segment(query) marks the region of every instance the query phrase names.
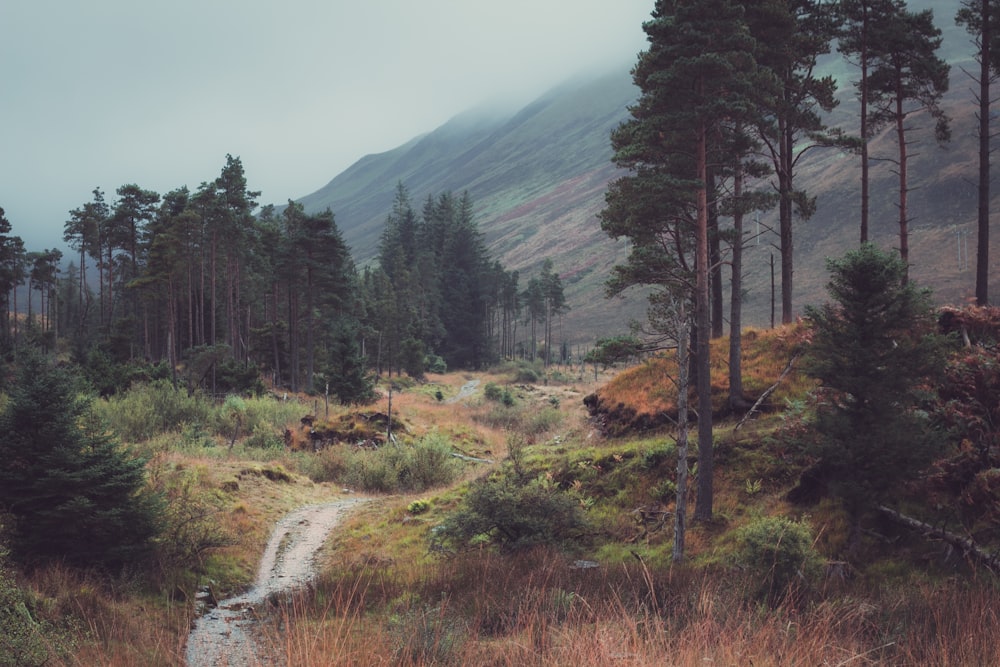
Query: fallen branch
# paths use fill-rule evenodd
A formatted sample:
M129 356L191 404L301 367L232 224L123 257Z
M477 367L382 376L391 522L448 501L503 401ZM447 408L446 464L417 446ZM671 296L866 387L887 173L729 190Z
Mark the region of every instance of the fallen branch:
M1000 573L1000 555L986 551L971 539L945 530L915 519L883 505L879 505L876 509L882 514L896 523L921 533L925 536L942 540L958 549L978 563L984 565L995 573Z
M759 408L763 403L778 387L784 379L790 372L801 353L796 353L789 361L785 368L779 375L775 383L768 388L757 400L743 418L734 426L734 431L739 430L752 415L757 412Z

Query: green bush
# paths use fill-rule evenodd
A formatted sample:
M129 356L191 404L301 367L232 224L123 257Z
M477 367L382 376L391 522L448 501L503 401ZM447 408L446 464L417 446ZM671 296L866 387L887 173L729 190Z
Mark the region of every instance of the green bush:
M395 492L404 491L417 492L449 484L456 478L461 468L461 463L451 455L452 449L447 439L438 434L430 434L411 444L387 445L376 451L358 451L347 455L344 463L343 482L366 491L381 492Z
M16 463L0 467L0 507L9 512L9 544L13 557L28 564L49 560L87 567L116 569L126 564L135 565L148 554L162 514L160 499L146 490L146 461L121 446L92 411L92 400L79 394L77 378L39 355L26 352L18 359L17 378L4 411L0 415L0 461Z
M523 482L513 475L499 474L478 480L472 485L459 508L447 518L435 535L458 550L483 541L489 541L505 551L514 551L542 544L549 544L566 547L584 531L586 522L578 500L542 478Z
M432 354L428 354L425 360L426 371L435 374L443 374L447 372L447 365L445 361L442 357Z
M492 382L487 382L483 389L483 394L485 399L496 402L501 402L503 393L503 389L497 384Z
M784 517L765 517L754 521L736 531L737 548L733 556L735 564L745 572L752 584L752 592L759 599L764 599L773 604L811 582L821 573L824 561L815 548L812 532L809 526L803 522L796 522Z
M413 515L417 515L425 513L429 510L431 506L430 501L423 499L419 499L411 502L407 508L407 512Z
M140 442L163 433L182 430L185 426L206 422L210 413L208 404L197 395L189 395L185 390L176 390L167 380L135 385L124 393L94 403L95 410L124 442Z
M528 367L520 367L517 371L514 377L515 382L523 384L535 384L539 381L540 377L538 373L534 368Z
M537 410L531 411L523 418L521 426L521 430L526 436L537 437L549 432L558 427L563 422L563 415L557 408L547 407Z
M13 578L6 565L6 554L0 550L0 666L12 666L25 667L40 666L48 662L49 657L41 625L34 619L30 606L30 599L17 587Z

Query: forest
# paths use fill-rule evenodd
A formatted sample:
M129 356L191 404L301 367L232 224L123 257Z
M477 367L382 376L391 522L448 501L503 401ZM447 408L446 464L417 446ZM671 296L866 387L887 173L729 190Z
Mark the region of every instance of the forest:
M280 210L268 204L255 215L257 193L249 189L240 159L229 155L219 177L191 192L185 186L162 195L131 184L120 186L110 204L99 187L92 200L69 212L63 239L76 254L64 260L60 249L27 252L5 217L0 225L5 323L2 343L8 354L19 345L34 345L53 354L64 349L105 396L126 388L132 380L164 378L217 395L262 391L262 376L276 389L307 392L326 391L345 403L370 401L373 372L423 377L425 369L476 368L518 355L551 359L551 323L566 307L560 280L551 262L522 289L518 275L491 259L474 220L470 196L430 195L417 213L402 182L387 218L376 261L358 270L330 211L309 215L293 200Z

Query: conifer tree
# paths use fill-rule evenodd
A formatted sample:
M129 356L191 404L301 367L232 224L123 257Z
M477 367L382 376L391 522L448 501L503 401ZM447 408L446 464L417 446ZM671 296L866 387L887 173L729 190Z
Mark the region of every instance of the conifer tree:
M950 140L949 120L939 103L949 84L949 65L935 54L942 42L941 31L934 24L932 10L910 12L902 0L893 0L893 10L870 26L874 63L868 77L868 98L870 102L869 131L874 133L890 125L896 134L897 154L892 160L898 175L899 252L905 266L909 261L909 230L910 214L908 206L909 181L908 177L909 145L912 128L908 126L909 118L920 113L927 113L935 122L934 135L940 143ZM908 268L903 277L907 280Z
M827 262L831 275L828 290L834 302L805 309L814 331L805 366L808 373L822 383L824 399L817 409L816 427L819 437L814 451L833 492L841 499L852 520L851 547L856 548L860 535L860 523L866 510L887 497L926 463L941 439L932 430L920 405L920 397L943 366L942 340L938 333L929 293L904 280L906 265L896 253L882 251L869 242L839 259Z
M992 97L991 88L1000 70L1000 2L996 0L964 0L956 16L956 23L964 25L971 36L976 49L975 57L979 65L979 73L969 75L978 86L978 91L974 95L977 106L978 136L979 150L978 161L977 246L975 295L977 306L988 306L990 215L990 171L991 137L990 126Z
M718 164L732 164L731 156L723 157L713 151L725 143L718 138L755 119L756 97L762 82L754 55L758 47L746 26L743 5L727 0L661 0L656 3L651 20L642 25L650 45L633 69L633 79L642 94L631 110L632 117L613 132L614 163L631 171L609 187L607 208L601 214L602 228L613 237L628 237L632 243L628 263L616 268L609 285L613 291L635 284L658 285L666 296L681 288L687 291L693 304L695 337L693 364L698 407L699 478L695 519L710 519L713 512L713 442L709 350L710 314L709 273L710 269L709 234L710 203L715 206L716 194L708 178Z
M64 561L75 565L115 568L131 563L146 553L157 531L160 509L159 501L145 490L145 461L126 452L96 420L87 400L69 373L30 349L19 357L16 382L11 390L8 404L0 415L0 428L5 435L0 441L0 510L13 518L10 536L13 555L24 563L34 564L42 560Z

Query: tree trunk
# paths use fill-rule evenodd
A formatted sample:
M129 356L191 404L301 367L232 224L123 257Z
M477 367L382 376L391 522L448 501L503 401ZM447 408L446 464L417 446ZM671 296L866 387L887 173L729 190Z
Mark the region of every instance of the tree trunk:
M711 337L714 339L722 337L724 333L724 293L722 275L721 241L719 233L719 218L716 197L715 177L713 171L709 169L707 182L708 206L709 262L709 281L711 293Z
M861 136L861 205L860 244L869 241L869 166L868 143L868 121L867 117L868 109L868 65L867 61L868 47L867 41L868 29L868 1L862 3L861 46L860 60L861 72L860 104L861 122L860 128Z
M734 176L733 193L737 208L733 216L734 240L732 248L730 314L729 377L729 406L734 411L742 409L747 405L743 395L741 356L742 265L743 243L743 215L741 197L742 197L743 175L741 167L738 165Z
M908 281L908 218L907 201L908 197L907 162L907 152L905 128L905 119L903 107L902 72L897 71L896 110L896 127L899 161L898 167L899 171L899 252L904 265L904 282Z
M697 194L696 259L696 275L695 314L699 334L696 347L697 366L698 370L696 382L698 401L698 487L696 511L694 516L696 520L711 520L713 513L713 446L709 335L710 329L709 258L707 185L707 133L704 120L698 129L696 155L697 177L701 185Z
M678 404L677 471L674 535L672 558L673 562L681 562L684 557L686 532L688 466L688 397L689 387L688 366L689 324L683 298L680 298L677 317L678 327L677 347L678 375L677 389L678 393Z
M976 282L976 304L982 307L988 305L989 257L990 173L990 102L991 74L990 67L992 30L990 0L981 0L980 13L982 19L980 63L979 120L979 171Z
M778 176L779 182L779 240L781 260L781 299L782 311L781 320L784 325L792 322L793 259L793 198L792 168L794 144L786 129L786 120L779 119L780 165Z

